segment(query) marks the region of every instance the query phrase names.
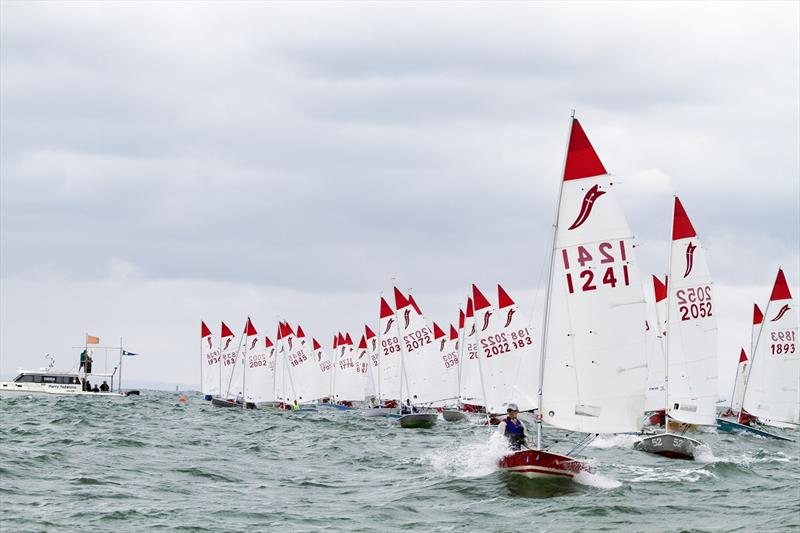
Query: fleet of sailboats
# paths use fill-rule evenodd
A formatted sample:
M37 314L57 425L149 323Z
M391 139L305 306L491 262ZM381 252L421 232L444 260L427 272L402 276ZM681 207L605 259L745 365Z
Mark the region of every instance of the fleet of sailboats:
M535 419L536 436L521 449L511 451L498 462L502 469L529 477L572 478L592 469L580 452L599 434L639 434L635 449L671 458L692 459L704 445L689 432L742 430L776 438L788 438L766 431L762 426L793 429L800 427L800 353L797 346L797 316L783 269L779 271L765 311L755 304L749 350L741 349L729 408L717 417L718 375L717 313L714 286L705 249L679 197L674 197L667 275L644 281L637 257L638 242L615 195L621 184L608 172L574 114L570 118L568 139L554 222L541 325L534 325L500 284L493 299L473 284L455 325L428 321L411 293L393 287L393 306L381 295L377 312L359 335L337 332L328 350L300 326L279 320L275 342L259 332L249 317L239 337L223 322L217 342L206 322L201 322L200 354L203 397L220 407L278 408L289 411L329 408L348 410L355 407L366 417L396 419L403 428L431 428L440 417L451 422L471 418L488 424L509 411L528 411ZM547 434L561 430L585 436L570 449L561 449Z

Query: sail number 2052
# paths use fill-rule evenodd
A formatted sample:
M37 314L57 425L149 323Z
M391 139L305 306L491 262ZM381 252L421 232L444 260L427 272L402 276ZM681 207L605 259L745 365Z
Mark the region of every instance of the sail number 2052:
M569 293L593 291L604 285L614 288L618 285L629 286L630 284L625 245L624 241L620 240L615 243L609 242L601 242L594 246L578 246L573 249L562 249L562 259L566 272L565 276ZM582 270L574 275L570 271L573 266L579 266Z
M705 286L695 287L677 290L675 294L678 306L678 310L681 321L685 321L712 316L712 293L710 284Z

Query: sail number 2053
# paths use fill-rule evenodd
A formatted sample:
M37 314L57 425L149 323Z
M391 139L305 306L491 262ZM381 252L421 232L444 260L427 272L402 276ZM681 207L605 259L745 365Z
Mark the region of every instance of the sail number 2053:
M678 310L681 321L685 321L712 316L712 293L710 285L677 290L675 294L678 306Z
M609 242L601 242L594 246L587 247L582 245L572 249L562 249L562 259L566 272L565 276L569 293L594 291L603 285L615 288L618 284L622 286L629 286L630 284L625 245L624 241L620 240L615 243ZM572 267L579 265L582 270L575 275L570 271Z

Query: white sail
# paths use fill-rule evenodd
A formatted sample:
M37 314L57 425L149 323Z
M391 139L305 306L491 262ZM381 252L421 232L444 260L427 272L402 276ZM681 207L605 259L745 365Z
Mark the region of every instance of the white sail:
M542 385L542 414L545 423L564 429L592 433L638 432L644 412L646 380L645 303L640 272L634 250L635 240L615 196L616 185L601 163L578 121L573 119L561 190L546 306Z
M215 396L219 395L219 388L220 378L219 378L221 359L220 354L219 345L215 345L212 332L202 321L201 323L201 354L202 378L201 391L204 396Z
M364 388L364 398L376 397L376 392L375 385L372 379L371 370L371 365L368 345L365 334L362 334L355 353L356 372L361 374L361 378Z
M261 403L272 400L271 393L271 386L272 375L269 369L269 362L267 356L267 349L264 343L260 342L260 336L249 318L245 333L246 336L244 350L245 357L246 373L244 396L246 401L254 403Z
M339 336L335 362L334 367L334 375L333 379L334 387L334 400L338 402L347 401L363 401L364 397L364 390L362 373L358 372L356 366L356 356L351 337L348 333L345 337Z
M288 367L291 374L297 401L301 403L308 403L322 398L328 395L322 387L323 375L319 365L315 359L311 343L300 325L298 325L294 336L289 338L290 344L287 357Z
M478 346L473 299L468 297L462 339L460 369L461 374L460 381L460 403L481 406L486 405L483 396L481 378L478 357Z
M767 423L800 424L800 352L797 340L798 326L798 316L782 268L778 273L769 302L765 310L763 324L758 335L743 403L744 410Z
M287 322L280 322L278 330L278 344L276 357L277 359L274 379L275 383L275 400L287 404L292 404L296 398L292 378L289 360L290 354L294 346L295 333Z
M394 312L384 298L381 298L380 306L379 339L379 382L380 400L389 401L401 401L401 375L402 361L400 339L397 332L396 320Z
M223 322L221 326L220 347L221 358L220 377L220 396L226 398L231 398L236 396L237 392L241 392L241 372L242 368L241 361L238 357L238 352L241 346L235 335L229 327Z
M314 360L319 369L320 375L319 381L317 385L318 390L312 395L320 399L326 398L331 395L331 378L333 371L333 364L327 353L322 346L316 339L312 339L312 345L314 356Z
M276 401L276 380L277 358L277 348L268 336L265 336L264 348L267 362L267 369L265 379L263 397L264 399L258 402L272 402Z
M368 362L367 377L368 381L367 390L371 390L371 397L380 398L380 352L378 342L378 338L374 331L367 325L365 325L365 338L368 348Z
M697 425L716 425L716 405L718 397L717 366L717 333L716 310L713 306L713 284L705 256L705 251L678 197L674 201L671 260L669 275L666 350L667 362L667 415L674 420Z
M647 307L648 316L645 326L646 335L648 368L647 379L647 389L645 407L646 412L659 411L665 409L665 368L664 339L666 332L666 326L665 322L666 316L667 291L666 284L661 282L656 276L652 276L653 288L653 305Z
M458 375L459 371L458 367L459 359L458 333L452 325L450 327L450 332L448 336L434 321L433 325L434 339L434 346L440 366L439 372L435 373L434 377L439 376L439 385L442 391L441 395L443 400L449 401L458 399Z
M410 399L413 404L434 402L441 399L438 392L434 390L432 375L435 371L436 355L433 351L433 331L427 324L423 316L413 304L398 289L394 287L397 332L400 342L402 359L403 385L402 389L403 401Z
M494 307L475 285L472 285L479 360L487 413L505 413L508 403L515 403L521 411L532 410L537 407L536 385L539 381L539 358L528 320L520 313L519 308L499 284L498 287L498 306Z
M739 361L737 365L737 371L735 377L731 403L731 413L737 415L740 413L744 397L744 392L746 388L747 380L749 375L750 363L743 347L740 352Z

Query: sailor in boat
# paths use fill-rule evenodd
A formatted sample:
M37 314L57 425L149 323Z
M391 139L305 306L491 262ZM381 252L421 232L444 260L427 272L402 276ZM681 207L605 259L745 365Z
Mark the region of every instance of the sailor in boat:
M410 400L411 399L407 399L405 403L402 407L401 410L401 414L404 415L415 413L417 412L417 408L411 405Z
M523 446L527 447L526 438L527 438L525 428L521 420L518 419L518 407L515 403L510 403L507 408L507 417L499 423L496 431L504 435L508 441L512 450L520 450Z
M109 392L110 388L107 382L104 380L100 386L99 388L100 392Z

